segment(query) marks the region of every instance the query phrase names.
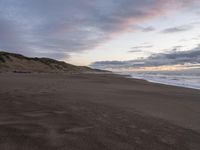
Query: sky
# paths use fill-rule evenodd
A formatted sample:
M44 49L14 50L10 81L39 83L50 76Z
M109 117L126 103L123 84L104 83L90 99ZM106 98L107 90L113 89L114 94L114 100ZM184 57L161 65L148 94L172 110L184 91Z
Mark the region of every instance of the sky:
M68 62L77 65L89 65L96 68L108 69L156 69L166 69L198 67L200 63L200 1L198 0L0 0L0 50L17 53L32 57L48 57Z

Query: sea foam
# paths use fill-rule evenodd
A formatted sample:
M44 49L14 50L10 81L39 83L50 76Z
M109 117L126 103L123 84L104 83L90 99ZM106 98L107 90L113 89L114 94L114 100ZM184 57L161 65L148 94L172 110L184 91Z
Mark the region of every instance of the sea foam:
M153 73L139 73L128 72L124 73L120 73L120 74L129 75L129 77L138 79L142 79L150 82L163 84L175 86L190 88L195 89L199 89L200 91L200 75L198 74L191 74L193 75L187 74L176 74L170 73L172 74Z

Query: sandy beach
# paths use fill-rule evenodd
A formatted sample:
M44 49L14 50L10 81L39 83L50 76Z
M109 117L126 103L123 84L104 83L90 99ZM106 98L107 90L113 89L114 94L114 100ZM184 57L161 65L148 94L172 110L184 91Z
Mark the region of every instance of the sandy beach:
M0 73L0 150L200 150L200 90L196 90L151 83L142 80L126 78L118 75L108 74L70 74L54 73L50 74L28 73Z

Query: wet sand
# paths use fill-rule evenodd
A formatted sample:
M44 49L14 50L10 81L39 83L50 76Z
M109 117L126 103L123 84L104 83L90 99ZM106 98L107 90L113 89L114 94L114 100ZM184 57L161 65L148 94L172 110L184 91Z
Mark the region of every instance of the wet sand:
M141 80L125 78L117 75L107 74L36 74L11 73L0 73L0 150L200 150L200 91L191 89L163 85L151 83Z

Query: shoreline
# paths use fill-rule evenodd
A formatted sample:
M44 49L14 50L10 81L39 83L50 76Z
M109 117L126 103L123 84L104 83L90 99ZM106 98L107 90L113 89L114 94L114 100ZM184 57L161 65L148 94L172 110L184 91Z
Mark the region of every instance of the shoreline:
M162 81L151 79L146 79L145 77L141 77L133 76L129 74L118 73L114 73L114 74L119 75L121 75L127 78L134 79L142 80L152 83L165 85L177 87L184 88L192 89L196 90L200 90L200 87L196 87L191 85L187 85L186 83L177 83L179 82L175 83L176 82L172 83L173 82L168 80L168 82L166 81Z
M175 83L165 82L148 79L142 78L132 77L132 76L128 78L131 78L140 80L144 80L151 83L159 84L171 86L183 88L193 89L196 90L200 90L200 87L195 87L190 85L180 84L176 83L178 84Z

